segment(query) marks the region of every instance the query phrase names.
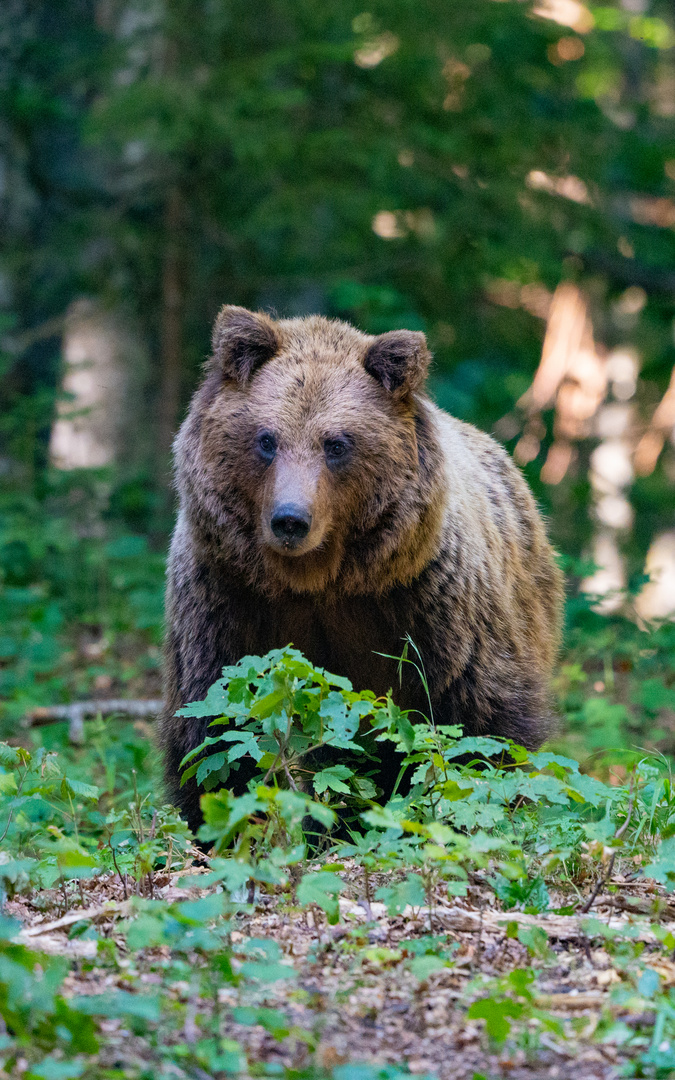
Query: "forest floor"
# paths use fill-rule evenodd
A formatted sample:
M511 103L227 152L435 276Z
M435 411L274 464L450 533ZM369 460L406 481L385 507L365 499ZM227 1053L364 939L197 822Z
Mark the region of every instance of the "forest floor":
M235 969L246 959L245 942L262 939L278 943L280 963L272 982L224 984L216 993L228 1036L238 1041L254 1076L264 1064L264 1073L317 1068L326 1075L343 1063L391 1064L444 1080L486 1080L549 1077L553 1080L608 1080L615 1077L653 1075L634 1070L630 1060L653 1043L654 1012L645 1011L644 998L625 992L625 966L638 955L659 976L663 990L675 984L675 965L662 941L675 931L675 906L654 882L614 876L588 915L504 913L492 890L477 882L464 899L439 898L435 910L409 908L390 918L383 904L363 902L362 871L346 862L338 872L347 886L340 899L340 922L330 927L319 910L292 907L288 895L261 895L232 916L230 937ZM23 923L19 941L43 952L68 957L71 969L62 989L66 996L163 989L166 1001L187 1004L180 1037L188 1043L198 1040L200 1018L190 1006L190 979L165 980L168 947L128 952L123 921L134 911L134 898L125 900L120 878L108 875L84 881L75 906L65 912L62 892L48 890L8 902L5 910ZM152 1065L152 1053L120 1017L99 1021L106 1038L98 1057L103 1067L137 1071ZM289 1022L283 1033L228 1021L233 1009L243 1005L282 1010ZM520 1018L510 1014L498 981L522 970L533 970L529 1004ZM185 869L169 876L154 875L154 897L172 903L206 896L210 890L181 887ZM486 996L494 1007L493 1020L515 1026L501 1045L487 1036L484 1019L467 1019L467 1005ZM517 928L542 930L538 958L514 935ZM97 937L115 943L102 961L100 945L81 936L82 925L95 927ZM191 876L208 871L203 864L189 867Z

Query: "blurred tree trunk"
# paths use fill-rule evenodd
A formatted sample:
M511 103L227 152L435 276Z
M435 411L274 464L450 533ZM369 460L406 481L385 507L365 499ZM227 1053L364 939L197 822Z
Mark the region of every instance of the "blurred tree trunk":
M116 466L135 471L147 463L151 451L145 407L148 366L147 348L138 322L119 306L105 308L98 302L83 298L71 303L63 321L63 368L61 388L65 396L58 401L55 420L51 430L50 453L52 464L62 470Z
M178 422L181 394L183 347L184 289L184 265L182 235L182 228L184 217L184 201L179 188L175 185L168 189L164 211L164 249L163 256L161 322L160 332L161 370L159 409L159 432L160 468L163 480L168 480L167 460Z

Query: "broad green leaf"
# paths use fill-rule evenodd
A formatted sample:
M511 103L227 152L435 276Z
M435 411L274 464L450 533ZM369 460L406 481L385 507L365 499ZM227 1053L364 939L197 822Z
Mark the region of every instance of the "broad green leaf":
M462 756L469 755L473 757L486 757L503 756L508 759L509 744L505 741L486 736L462 737L452 748L447 751L445 756L449 760Z
M101 796L98 787L84 783L68 777L64 777L62 783L62 797L67 799L67 793L77 797L84 798L88 800L95 801Z
M552 955L548 942L548 936L546 932L542 927L536 926L519 926L517 933L517 937L520 942L525 945L529 952L534 956L544 959Z
M467 1012L467 1018L472 1019L484 1019L488 1033L491 1039L498 1043L503 1042L507 1037L511 1029L511 1020L520 1018L523 1011L523 1006L517 1002L506 999L499 999L492 997L487 997L471 1004Z
M390 916L401 914L407 906L420 907L424 905L426 897L423 883L419 874L409 873L402 882L389 886L383 886L378 889L375 895L377 899L386 903L387 911Z
M338 895L345 888L345 884L337 875L323 871L305 875L300 882L296 891L297 900L302 905L316 904L326 913L329 924L334 925L339 921L339 910Z
M647 967L643 972L639 979L637 988L640 995L645 998L652 999L658 991L661 983L661 978L658 972L651 968Z
M223 914L227 907L226 898L222 893L213 893L197 900L183 901L172 905L171 911L179 918L195 924L199 924L211 922Z
M354 775L353 771L346 766L342 765L334 765L326 768L315 774L313 778L313 784L315 791L319 796L329 789L341 793L350 794L350 787L343 781Z
M447 962L437 956L431 955L424 955L416 957L409 962L408 966L413 976L421 981L425 980L433 973L447 966Z
M554 765L560 766L563 770L575 773L579 772L579 763L573 759L557 754L549 752L538 752L528 755L530 763L537 769L544 769Z
M662 842L657 850L656 856L651 863L643 867L643 877L651 878L663 884L668 892L675 890L675 836L671 836Z
M603 804L608 797L615 797L615 793L600 781L586 774L579 773L570 776L567 784L568 788L582 796L584 800L593 806L597 807Z
M449 780L442 784L440 790L444 798L452 802L462 800L466 798L474 792L474 786L469 786L461 787L455 780Z
M241 975L247 979L252 979L258 982L267 983L271 983L283 980L296 978L298 973L289 965L278 962L245 961L241 966L240 971Z
M160 1019L161 1011L160 999L157 995L138 994L121 991L91 995L84 995L73 997L71 1003L73 1008L88 1015L96 1015L108 1017L114 1017L133 1016L156 1022Z
M273 691L261 699L257 700L250 710L250 716L262 719L277 713L279 707L285 700L287 692L283 687Z
M41 1063L31 1066L26 1076L30 1079L34 1077L40 1080L75 1080L82 1075L86 1068L86 1063L74 1061L69 1062L56 1059L52 1057L46 1057Z
M236 1023L246 1026L260 1025L279 1042L288 1036L291 1025L286 1015L279 1010L266 1007L244 1006L239 1006L232 1009L232 1017Z

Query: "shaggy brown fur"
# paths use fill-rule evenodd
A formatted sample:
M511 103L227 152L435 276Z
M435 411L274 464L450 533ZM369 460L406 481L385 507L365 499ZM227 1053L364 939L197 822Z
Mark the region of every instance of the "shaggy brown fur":
M373 338L341 322L316 317L279 321L235 307L224 307L215 324L212 359L175 444L180 510L170 554L167 597L166 708L161 733L169 794L195 828L201 819L196 784L179 789L179 763L184 754L203 740L208 721L174 717L177 707L203 697L225 664L293 642L316 664L350 678L357 688L384 692L397 682L395 664L375 652L399 655L405 635L410 635L424 658L437 722L462 724L466 732L509 736L531 748L541 744L550 718L548 684L559 642L562 582L531 492L505 451L492 438L440 411L422 391L430 358L423 334L399 330ZM427 709L420 687L409 677L397 694L402 706Z

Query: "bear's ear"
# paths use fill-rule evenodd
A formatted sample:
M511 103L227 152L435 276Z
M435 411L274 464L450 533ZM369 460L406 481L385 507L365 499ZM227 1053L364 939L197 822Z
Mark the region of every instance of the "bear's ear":
M272 319L263 313L254 313L242 307L227 305L221 309L215 323L212 338L212 355L211 366L221 371L225 377L243 384L249 380L255 370L272 357L278 350L280 342Z
M424 333L404 330L398 330L379 335L367 350L364 360L365 370L381 383L387 391L398 396L402 396L409 391L420 389L424 383L431 358Z

